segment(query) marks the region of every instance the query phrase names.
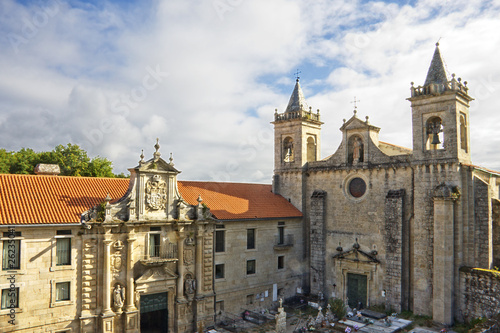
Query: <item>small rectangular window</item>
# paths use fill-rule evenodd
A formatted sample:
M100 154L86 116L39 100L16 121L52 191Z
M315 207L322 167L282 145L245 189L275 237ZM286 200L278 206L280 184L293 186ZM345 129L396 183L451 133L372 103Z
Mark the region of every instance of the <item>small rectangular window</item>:
M59 282L61 283L56 283L56 302L61 301L66 301L70 300L70 282Z
M225 276L225 265L223 264L216 264L215 267L215 278L218 279L223 279Z
M215 235L215 252L224 252L225 250L225 231L223 230L216 230Z
M247 275L255 274L256 272L256 260L247 260Z
M247 249L255 249L255 229L247 229Z
M56 264L57 266L66 265L71 265L71 238L59 238L57 239L56 240Z
M3 240L2 266L2 270L11 270L20 269L20 250L21 240L8 239L10 240Z
M19 288L14 288L10 289L2 289L1 298L1 309L3 309L18 308L19 300Z
M161 227L150 227L150 231L161 231Z
M284 269L284 256L278 256L278 269Z
M72 234L71 230L57 230L56 233L56 235L70 235Z
M220 314L223 310L224 312L224 301L217 301L216 304L216 313Z
M249 294L251 295L247 295L246 298L246 304L248 305L253 304L253 303L255 296L254 294Z

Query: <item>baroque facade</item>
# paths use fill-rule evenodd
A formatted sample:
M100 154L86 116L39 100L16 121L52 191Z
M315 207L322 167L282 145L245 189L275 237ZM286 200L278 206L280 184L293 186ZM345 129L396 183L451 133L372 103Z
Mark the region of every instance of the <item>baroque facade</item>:
M341 125L342 141L335 154L323 159L319 157L321 123L319 112L315 113L307 105L298 81L284 113L275 112L275 169L273 183L274 192L286 197L303 212L306 228L306 247L309 254L308 286L311 293L342 298L352 307L382 304L395 311L411 310L418 314L429 315L437 322L448 324L461 317L466 310L461 307L460 280L460 268L467 266L488 269L498 266L500 253L498 213L500 174L471 164L469 113L469 102L474 99L468 95L467 83L453 75L449 79L446 73L437 43L424 85L416 86L412 83L410 96L413 140L413 150L379 141L380 128L371 124L368 117L360 119L355 108L354 115Z
M153 158L145 162L142 155L138 166L130 170L131 180L57 176L53 175L0 175L2 198L0 206L3 236L0 243L3 258L0 287L1 291L0 330L6 332L191 332L214 324L217 317L268 306L280 296L289 297L294 295L297 287L302 285L304 266L293 261L297 253L302 253L302 214L285 199L271 192L271 185L177 181L178 171L171 160L167 162L161 158L158 143ZM272 237L270 248L265 248Z

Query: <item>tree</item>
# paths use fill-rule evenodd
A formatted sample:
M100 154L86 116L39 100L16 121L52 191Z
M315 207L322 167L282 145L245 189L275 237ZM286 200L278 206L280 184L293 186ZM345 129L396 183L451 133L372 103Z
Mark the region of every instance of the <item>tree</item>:
M61 170L61 175L72 176L86 176L88 171L87 170L90 162L90 158L88 156L86 152L77 145L73 145L69 142L67 146L59 145L54 148L55 160L56 162L53 164L58 164Z
M58 164L61 170L61 175L69 176L114 177L126 178L125 174L114 175L112 171L112 162L107 159L98 156L91 159L87 154L87 152L75 144L68 143L66 146L62 145L56 146L52 151L42 152L36 152L29 148L23 148L16 152L8 151L4 149L0 149L0 173L27 174L34 174L34 170L37 164L41 163L48 164Z
M92 177L115 177L115 176L112 171L112 162L104 158L98 156L94 158L93 158L89 164L88 165L87 174L85 175Z

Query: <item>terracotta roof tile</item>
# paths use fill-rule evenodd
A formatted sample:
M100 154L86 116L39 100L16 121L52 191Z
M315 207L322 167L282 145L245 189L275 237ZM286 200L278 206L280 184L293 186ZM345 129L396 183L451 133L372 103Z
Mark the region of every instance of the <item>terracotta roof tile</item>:
M297 209L284 198L271 192L271 185L236 183L208 182L190 181L178 181L178 187L184 199L190 204L197 204L197 198L200 195L206 205L210 208L211 212L216 218L224 220L241 219L253 219L295 217L302 217L301 212Z
M51 176L37 175L21 175L1 174L0 179L0 224L32 224L79 223L81 213L102 201L108 192L114 198L120 197L127 191L129 179Z
M37 175L22 175L0 174L0 225L15 224L46 224L79 223L81 213L101 202L109 194L114 199L118 199L126 193L129 183L129 179L51 176ZM271 185L230 183L179 181L178 186L182 196L190 204L197 204L197 199L200 194L204 203L209 207L216 218L224 220L239 219L302 217L301 213L284 198L271 192Z

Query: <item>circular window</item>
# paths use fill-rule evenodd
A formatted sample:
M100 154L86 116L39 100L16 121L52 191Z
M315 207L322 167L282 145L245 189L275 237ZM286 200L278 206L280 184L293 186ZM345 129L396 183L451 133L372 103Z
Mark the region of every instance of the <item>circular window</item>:
M362 197L365 194L366 190L366 185L365 181L361 178L358 177L351 180L348 187L349 191L349 192L353 197L358 198Z

